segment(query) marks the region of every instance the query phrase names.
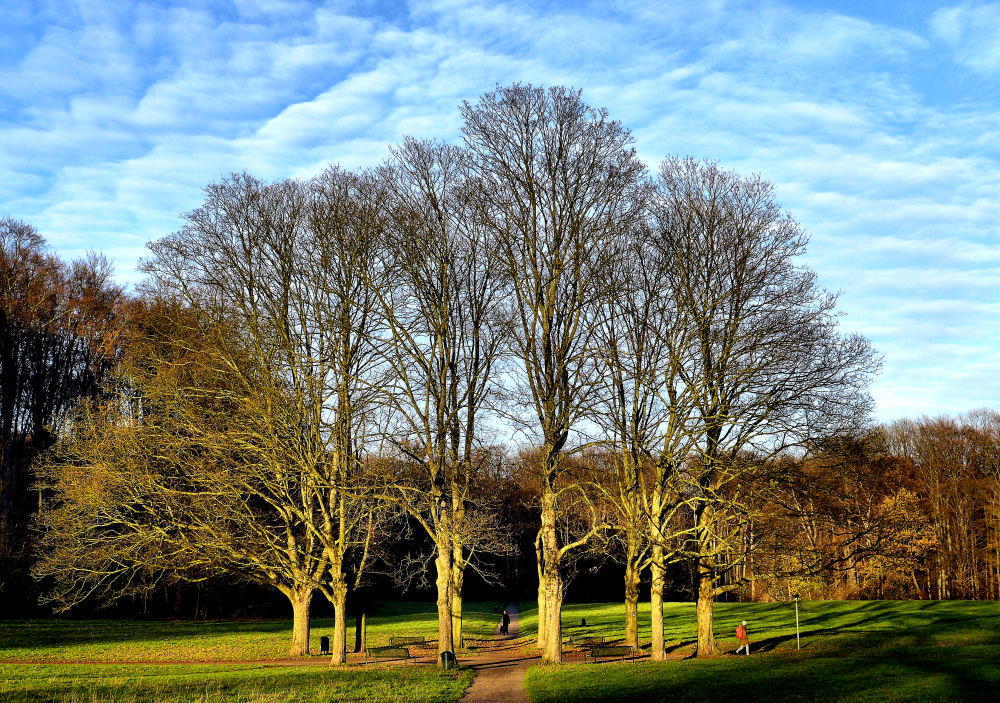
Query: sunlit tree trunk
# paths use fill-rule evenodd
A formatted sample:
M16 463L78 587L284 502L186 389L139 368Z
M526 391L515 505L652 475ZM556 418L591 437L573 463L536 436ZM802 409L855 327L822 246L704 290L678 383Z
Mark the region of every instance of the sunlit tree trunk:
M713 612L714 600L714 574L712 569L704 563L704 560L699 560L697 567L697 584L698 588L696 612L697 632L697 647L696 656L700 658L713 656L718 652L714 637L714 616Z
M663 606L664 577L663 558L663 546L655 542L652 547L651 567L651 590L650 594L651 612L651 649L650 656L653 661L665 660L665 648Z
M638 649L639 645L638 638L638 625L637 614L639 595L640 576L637 549L637 545L631 544L628 553L624 579L625 631L625 644Z
M464 647L463 620L463 591L465 565L463 552L461 544L457 542L453 545L452 566L452 603L453 639L458 647Z
M560 663L562 659L562 639L561 622L562 588L560 568L560 551L556 526L556 497L554 488L546 481L543 491L541 517L541 537L544 559L542 572L545 612L545 630L542 642L542 661L548 663Z
M309 654L310 620L309 609L314 589L306 587L282 589L283 593L289 598L293 611L292 642L289 651L289 655L295 657L305 656Z
M539 649L543 649L545 642L545 635L547 627L544 564L544 556L542 548L541 533L539 532L536 541L536 564L538 580L537 593L537 599L538 609L537 618L538 624L536 642Z
M331 657L331 664L341 664L346 663L346 604L348 588L345 577L341 576L335 579L332 587L334 611L334 630Z

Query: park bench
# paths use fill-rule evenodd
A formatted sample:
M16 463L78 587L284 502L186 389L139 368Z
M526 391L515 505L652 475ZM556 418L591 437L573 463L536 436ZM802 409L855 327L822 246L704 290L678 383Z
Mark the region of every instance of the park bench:
M628 657L634 661L634 648L630 645L600 645L591 648L589 654L585 653L585 664L589 656L595 664L601 658L619 658L623 661Z
M389 639L389 647L396 647L406 645L423 645L427 644L426 638L423 636L391 636Z
M367 665L370 661L383 661L401 659L410 662L415 662L416 658L411 656L408 648L401 646L385 646L381 647L373 647L366 650L365 664Z

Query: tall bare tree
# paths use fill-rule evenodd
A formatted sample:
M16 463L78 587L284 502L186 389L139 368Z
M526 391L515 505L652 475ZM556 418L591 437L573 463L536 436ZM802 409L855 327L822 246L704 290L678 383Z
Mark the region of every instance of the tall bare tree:
M699 451L699 461L686 472L686 492L693 505L694 530L687 548L697 576L698 656L710 656L716 652L712 623L713 598L736 585L728 576L735 566L720 557L732 551L724 538L735 533L730 522L743 514L737 483L752 479L758 463L740 459L749 449L765 457L820 436L828 436L862 425L870 402L864 389L879 363L866 339L856 335L841 336L836 323L835 296L818 287L814 272L796 263L808 240L798 223L780 209L771 184L757 176L745 177L696 159L669 158L660 167L656 241L666 259L671 294L691 329L691 340L678 375L693 404L697 423L692 438Z
M370 174L359 175L332 166L310 182L311 201L307 216L309 235L301 245L307 249L301 258L303 285L296 290L309 311L304 314L316 325L312 369L325 388L316 395L317 414L326 424L325 437L332 466L319 475L317 505L320 512L320 529L330 563L332 601L335 611L332 663L346 662L346 601L349 587L357 588L373 547L381 516L371 471L366 470L364 454L373 440L378 423L375 390L384 371L376 338L382 328L376 291L384 282L386 274L377 255L385 220L384 191ZM356 564L351 563L353 549L362 547ZM353 570L353 585L348 580Z
M628 234L625 253L615 267L621 293L603 300L603 312L597 335L601 393L600 411L594 416L605 432L608 452L614 463L616 480L607 488L615 516L612 527L619 536L625 565L625 643L639 647L637 612L641 571L651 568L652 643L651 656L655 661L664 658L663 617L664 571L679 538L675 517L685 501L679 489L679 471L689 448L690 396L680 383L679 374L691 332L672 296L665 266L668 260L650 241L651 229L642 221Z
M392 153L392 159L381 172L385 186L392 192L391 217L384 248L394 284L377 290L390 334L384 348L395 381L385 386L387 402L396 414L395 444L419 470L417 482L398 482L394 489L399 502L426 531L434 545L439 626L438 651L454 651L456 641L461 642L461 589L469 555L491 537L482 529L492 524L478 508L472 490L480 462L489 455L480 451L484 410L498 379L496 372L505 325L504 274L472 210L474 190L469 174L467 153L457 147L408 139Z
M207 188L204 206L187 215L184 229L151 245L154 256L146 265L161 294L169 295L200 312L215 328L228 330L213 346L219 366L230 369L241 382L239 392L245 403L255 402L259 418L248 444L246 471L253 471L255 494L274 509L284 520L282 544L290 562L285 576L295 584L283 590L292 602L295 617L293 654L308 653L308 608L313 592L320 587L338 607L334 642L344 642L347 552L357 546L361 552L358 569L364 564L373 527L371 495L360 488L360 452L364 449L367 375L377 370L370 339L374 315L367 303L376 228L371 218L381 209L362 179L332 168L309 187L291 180L266 185L246 174L237 174ZM342 658L343 646L335 649L335 659ZM328 571L333 591L326 590Z
M599 301L616 292L610 287L612 263L620 250L618 239L638 213L632 192L645 170L630 146L631 134L618 123L583 102L579 92L560 87L545 89L519 84L489 92L475 104L462 103L463 134L480 187L479 217L493 236L501 260L507 265L515 308L511 352L520 364L520 396L534 418L533 432L542 448L540 556L542 560L539 609L540 637L545 662L561 662L561 629L562 581L559 567L564 554L585 542L585 538L561 544L556 520L561 489L557 485L564 455L573 446L572 431L590 407L593 370L591 346Z

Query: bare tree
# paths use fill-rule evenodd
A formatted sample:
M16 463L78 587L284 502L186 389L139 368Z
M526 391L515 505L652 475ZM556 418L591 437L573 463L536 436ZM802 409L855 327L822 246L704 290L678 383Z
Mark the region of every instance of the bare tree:
M671 294L692 330L678 378L693 402L697 423L692 437L701 458L686 474L686 493L693 506L694 530L687 547L697 578L698 656L709 656L717 652L711 625L714 596L736 586L726 575L736 566L719 558L731 551L724 537L735 533L729 521L741 515L740 494L732 489L742 480L752 478L755 463L739 460L750 449L765 457L818 436L830 436L863 423L870 403L865 388L879 363L866 339L838 333L835 308L836 297L817 286L815 274L794 262L804 251L808 239L798 224L779 208L772 185L757 176L745 177L695 159L669 158L661 164L656 222L658 245L666 258Z
M371 382L365 377L377 369L370 340L374 315L366 300L376 228L371 217L380 209L362 179L332 168L308 187L291 180L266 185L243 173L207 187L206 205L187 215L183 230L151 245L154 256L145 266L160 291L199 311L214 329L227 330L212 346L218 367L230 369L241 382L236 390L245 403L257 404L253 434L241 440L248 446L243 471L253 473L246 486L283 519L282 549L287 553L288 568L280 575L293 585L279 587L291 600L295 617L292 654L308 653L308 605L318 587L339 607L334 642L344 643L347 551L359 548L358 570L364 565L373 529L372 495L360 485L368 408L363 389ZM335 648L335 659L342 659L342 646ZM326 588L329 571L333 590Z
M619 251L618 238L637 214L632 192L645 170L630 146L629 131L581 101L580 93L559 86L545 89L519 84L487 93L476 104L462 103L464 137L480 187L479 217L492 234L501 260L507 265L515 308L511 352L520 364L521 399L534 418L533 432L542 448L541 495L539 636L545 662L561 662L561 560L566 553L584 543L587 537L561 544L556 526L561 488L557 486L564 455L572 446L572 432L590 406L593 364L590 352L599 301L616 292L609 286L612 263Z
M496 368L506 322L501 294L505 287L503 273L472 211L474 189L469 177L467 155L458 147L409 139L392 152L392 159L380 173L392 196L384 249L393 283L377 290L389 334L385 343L386 361L393 371L393 382L384 386L384 399L396 415L393 443L419 470L414 482L398 481L393 490L396 499L426 531L434 545L439 626L438 651L454 651L456 641L461 642L461 594L464 572L471 554L491 541L486 514L476 508L473 487L482 460L489 456L480 451L482 414L497 382Z
M384 225L384 194L371 174L361 176L332 167L310 182L311 199L307 217L310 236L300 245L305 249L301 257L303 284L297 290L306 319L316 326L310 371L322 385L313 402L319 403L315 419L326 424L325 436L333 467L319 476L317 506L320 513L320 527L330 563L332 601L335 611L332 664L346 662L346 600L349 587L357 588L373 547L380 514L375 488L363 461L378 425L375 389L384 371L376 338L381 328L376 290L386 279L377 254ZM362 547L357 564L351 564L352 550ZM347 580L353 566L353 585Z
M626 250L616 269L621 293L604 300L601 324L598 328L601 393L600 411L595 416L606 433L606 446L614 464L615 481L605 489L615 510L612 522L621 543L625 569L625 643L638 647L637 607L641 572L648 566L651 570L652 641L651 658L664 659L663 616L664 571L679 537L674 518L684 503L679 487L679 470L689 449L690 396L680 383L679 372L691 332L672 296L665 266L668 260L650 241L650 229L643 223L628 233Z

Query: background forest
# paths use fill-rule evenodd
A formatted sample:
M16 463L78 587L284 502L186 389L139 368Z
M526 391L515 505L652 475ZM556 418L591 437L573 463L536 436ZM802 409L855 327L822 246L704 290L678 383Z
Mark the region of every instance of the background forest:
M548 660L559 660L563 599L625 599L627 640L635 638L638 599L698 601L699 653L714 653L710 608L713 601L806 598L1000 599L1000 415L988 410L872 426L866 387L880 360L864 338L839 331L835 299L799 261L809 238L775 199L771 183L698 159L667 157L654 175L636 157L628 130L569 89L513 85L462 105L463 144L407 139L379 166L356 172L332 166L315 178L267 183L241 172L206 186L203 206L184 215L180 229L151 244L142 286L125 292L99 254L70 264L57 259L29 223L0 220L0 608L6 616L111 608L117 614L192 617L295 615L292 654L307 651L309 609L332 608L337 618L333 652L343 652L349 611L374 599L436 598L442 652L461 640L462 597L539 598L539 644ZM662 630L653 607L653 658L663 649Z

